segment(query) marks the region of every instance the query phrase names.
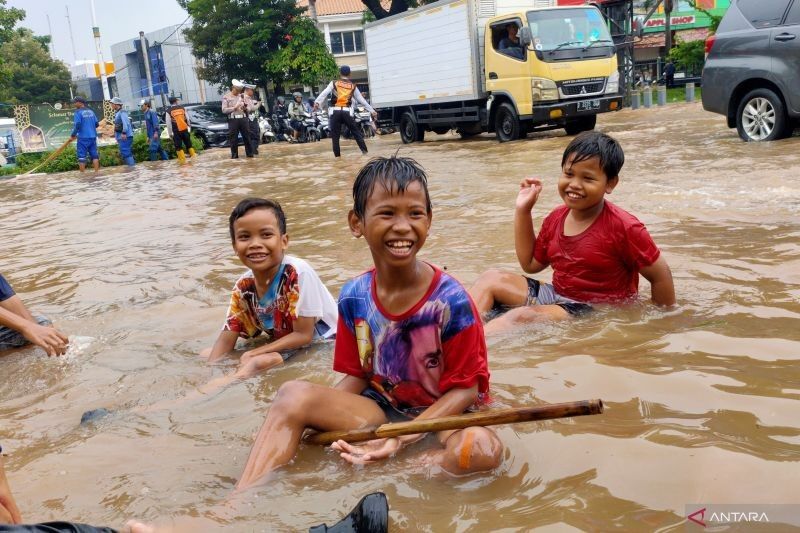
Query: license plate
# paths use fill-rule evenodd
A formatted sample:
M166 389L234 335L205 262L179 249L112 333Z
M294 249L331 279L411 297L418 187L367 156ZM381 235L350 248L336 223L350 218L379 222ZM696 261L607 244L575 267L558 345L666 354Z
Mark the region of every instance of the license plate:
M595 99L593 100L589 100L581 101L577 102L577 111L587 111L596 110L600 109L600 99Z

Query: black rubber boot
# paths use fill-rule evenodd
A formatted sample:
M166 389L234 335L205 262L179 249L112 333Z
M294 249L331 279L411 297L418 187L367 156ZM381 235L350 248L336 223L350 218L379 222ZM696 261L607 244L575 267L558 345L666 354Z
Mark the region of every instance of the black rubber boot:
M309 529L309 533L388 533L388 517L389 507L387 498L382 492L370 493L360 500L350 514L334 525L329 527L325 524L319 525Z

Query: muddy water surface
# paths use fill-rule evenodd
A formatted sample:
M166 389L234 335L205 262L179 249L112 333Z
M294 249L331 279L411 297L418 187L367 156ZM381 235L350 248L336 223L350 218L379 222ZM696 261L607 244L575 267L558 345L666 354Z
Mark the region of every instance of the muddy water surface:
M365 159L346 141L347 160L334 163L327 144L266 146L257 160L228 161L224 150L206 152L189 165L143 164L130 171L109 168L98 175L71 173L0 181L0 268L31 308L48 315L74 339L69 356L50 360L34 348L0 355L0 434L11 484L29 522L63 518L118 527L130 516L151 520L190 515L207 529L216 524L233 531L291 530L334 521L366 493L381 490L388 494L394 528L430 531L526 530L536 526L590 530L667 530L683 527L686 503L796 503L800 486L800 138L765 144L742 144L720 116L705 114L698 105L677 105L654 111L625 111L601 118L598 127L620 139L628 157L612 200L644 220L673 269L680 307L666 313L644 303L564 324L531 327L519 334L489 339L493 394L501 406L602 398L608 408L603 416L499 428L507 449L504 465L494 473L448 481L416 467L410 453L369 468L352 468L326 449L306 447L270 487L257 490L233 507L224 503L244 465L251 442L280 383L297 377L332 385L332 344L313 346L286 366L210 397L179 403L183 396L236 365L233 360L211 369L195 354L212 342L224 318L230 288L242 269L228 245L227 216L237 201L248 194L278 198L289 216L290 251L310 261L335 295L346 280L371 264L366 244L351 237L345 223L353 177ZM521 176L541 175L546 183L537 208L541 217L560 202L555 185L567 137L557 130L501 146L488 136L462 141L452 135L432 136L423 144L402 147L397 134L370 141L371 155L399 153L417 158L429 172L435 222L423 255L468 284L489 267L516 268L512 229L513 203ZM116 414L93 427L78 427L82 411L103 406ZM174 399L174 407L140 414L136 408ZM642 279L643 301L650 289Z

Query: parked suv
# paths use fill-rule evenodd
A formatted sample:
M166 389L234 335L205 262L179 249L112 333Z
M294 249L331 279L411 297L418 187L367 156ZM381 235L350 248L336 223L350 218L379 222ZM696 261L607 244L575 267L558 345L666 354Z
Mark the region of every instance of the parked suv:
M189 105L185 106L186 111L190 119L192 131L200 138L205 148L212 147L223 147L228 146L228 128L227 117L222 113L220 104L202 104L200 105ZM241 145L241 136L239 136L239 142Z
M709 36L706 42L707 58L702 76L702 102L705 110L725 115L730 128L736 127L741 138L746 141L766 141L790 136L800 115L800 0L735 0L726 13L715 35Z

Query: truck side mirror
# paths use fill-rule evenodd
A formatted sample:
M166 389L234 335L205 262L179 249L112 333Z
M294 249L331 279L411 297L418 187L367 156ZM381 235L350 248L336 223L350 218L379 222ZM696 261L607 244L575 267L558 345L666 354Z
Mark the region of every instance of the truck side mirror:
M532 41L532 37L531 32L529 27L522 27L519 34L520 42L524 48L528 48Z

